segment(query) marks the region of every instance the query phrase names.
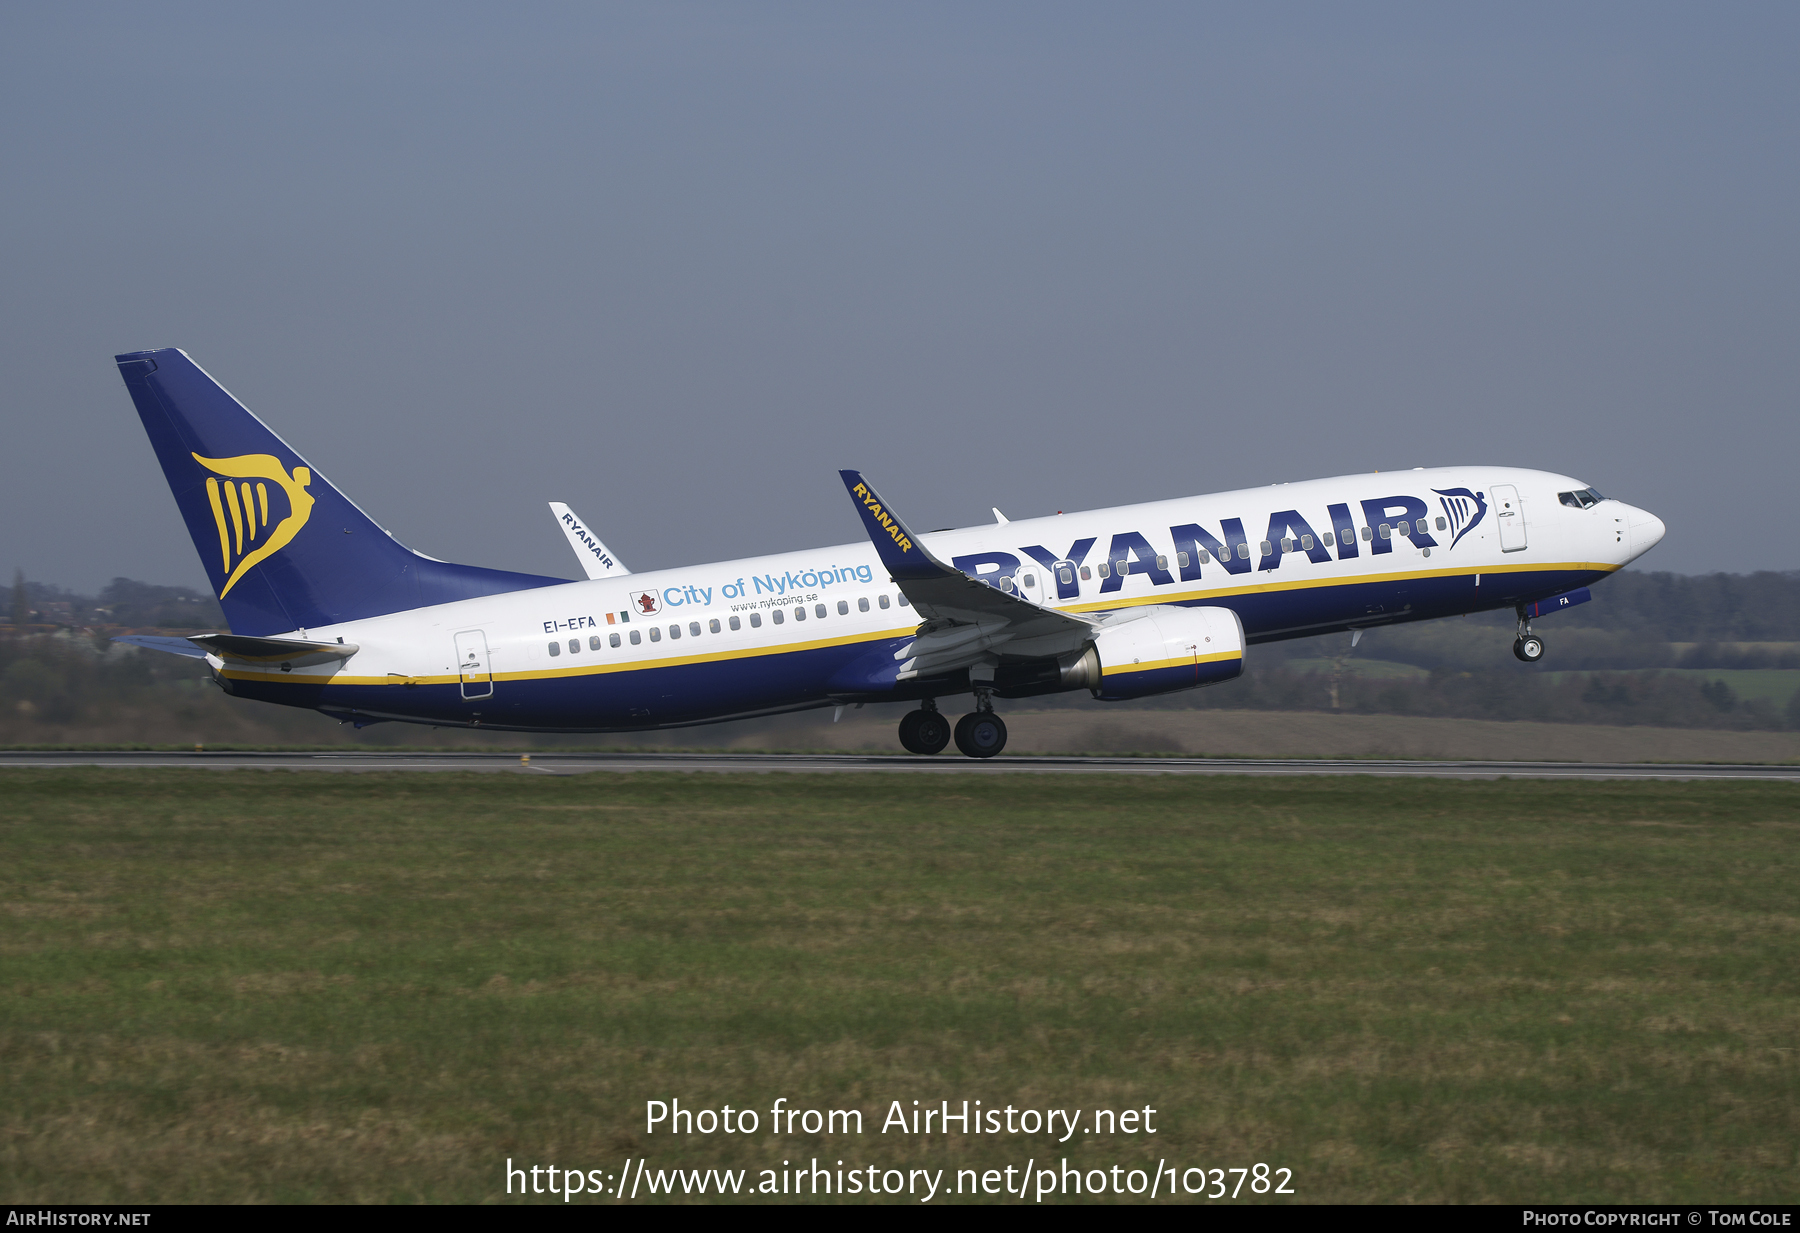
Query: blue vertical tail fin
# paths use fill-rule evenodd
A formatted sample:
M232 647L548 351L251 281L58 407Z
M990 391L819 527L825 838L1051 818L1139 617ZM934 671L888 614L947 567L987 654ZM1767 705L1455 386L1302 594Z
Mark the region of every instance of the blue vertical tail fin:
M439 562L405 547L355 506L183 352L174 348L123 354L115 359L233 632L267 636L463 599L559 584L567 580Z

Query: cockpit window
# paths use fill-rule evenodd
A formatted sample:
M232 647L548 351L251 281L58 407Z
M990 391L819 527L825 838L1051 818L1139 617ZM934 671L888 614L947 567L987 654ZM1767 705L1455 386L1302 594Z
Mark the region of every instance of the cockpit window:
M1562 504L1573 508L1586 509L1591 508L1604 499L1597 489L1589 488L1572 492L1558 493L1559 500Z

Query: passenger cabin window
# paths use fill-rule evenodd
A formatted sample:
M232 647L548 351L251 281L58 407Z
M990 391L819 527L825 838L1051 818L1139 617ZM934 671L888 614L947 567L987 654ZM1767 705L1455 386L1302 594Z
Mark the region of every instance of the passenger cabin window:
M1402 520L1397 525L1396 529L1399 536L1406 537L1411 535L1410 521Z
M1373 538L1371 528L1367 526L1363 526L1360 530L1360 538L1364 541L1369 541Z
M681 625L672 623L669 627L669 635L672 640L679 640L682 635Z
M1249 560L1250 555L1250 545L1246 542L1237 545L1239 559Z
M1208 552L1202 548L1197 551L1197 560L1203 565L1209 562L1210 558Z
M1443 531L1447 529L1447 522L1445 517L1441 515L1435 518L1436 530Z
M1325 546L1329 547L1335 544L1334 532L1329 531L1323 534L1323 542Z
M1092 575L1089 567L1084 565L1079 568L1079 575L1083 581L1091 580Z
M1065 568L1058 571L1059 582L1063 584L1070 584L1073 580L1072 570Z
M1006 593L1011 593L1014 589L1011 577L1001 577L999 585L999 589Z
M714 618L709 620L708 625L709 632L716 634L721 633L721 625L719 619Z
M1309 551L1314 547L1314 538L1310 535L1303 535L1301 538L1301 546L1302 550Z
M741 629L741 623L740 618L734 615L729 618L729 628L733 631L737 631Z
M561 653L561 646L559 642L551 641L548 645L548 652L551 657L558 657Z
M785 621L784 610L778 608L771 611L771 619L774 624L779 625Z
M756 613L752 613L749 618L750 628L760 628L762 624L761 614Z
M1259 543L1259 553L1264 556L1272 554L1272 546L1271 542L1266 540Z
M1102 579L1108 579L1111 575L1111 570L1110 565L1106 562L1101 562L1097 567L1098 576Z
M652 643L661 642L661 633L660 628L652 626L649 631L649 638Z
M1392 529L1390 525L1386 523L1381 523L1378 528L1379 537L1385 540L1392 538Z
M1156 568L1160 571L1167 571L1167 559L1166 555L1158 554L1155 559L1156 563Z
M857 602L859 612L866 612L870 611L869 599L865 596L859 598Z
M903 592L898 595L897 600L900 607L910 607L910 600Z
M697 637L701 635L701 627L699 621L693 621L689 623L689 632L690 636ZM716 633L716 621L714 625Z
M602 649L602 644L598 635L593 635L589 637L589 647L591 650L598 651Z
M1024 576L1024 585L1028 587L1034 587L1038 584L1034 574L1029 573Z
M619 648L621 644L620 634L616 632L610 634L608 639L610 647L615 648Z
M640 631L634 630L629 632L629 639L632 645L641 645L641 640Z
M1290 553L1294 551L1294 542L1292 538L1284 537L1280 542L1283 553Z
M579 653L581 646L579 638L573 638L568 641L569 650L571 654Z
M849 611L848 601L844 600L837 601L837 609L839 615L847 615Z
M805 621L807 614L804 605L795 607L794 618L797 621Z
M820 603L815 605L814 615L820 619L824 619L828 614L826 604Z
M880 594L877 598L878 607L883 610L889 609L890 605L889 597L884 594Z

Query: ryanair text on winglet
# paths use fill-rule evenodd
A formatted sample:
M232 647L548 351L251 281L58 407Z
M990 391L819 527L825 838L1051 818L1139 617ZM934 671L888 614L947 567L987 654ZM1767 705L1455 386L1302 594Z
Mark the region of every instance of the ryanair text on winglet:
M863 483L858 483L853 490L854 494L859 497L872 516L889 534L899 548L904 552L910 551L912 543L904 533L900 525L884 512L880 504Z

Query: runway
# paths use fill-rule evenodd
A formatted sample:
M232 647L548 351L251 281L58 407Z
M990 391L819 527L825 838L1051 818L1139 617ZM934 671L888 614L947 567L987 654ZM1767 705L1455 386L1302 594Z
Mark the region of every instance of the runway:
M1479 779L1744 779L1800 782L1800 765L1720 764L1628 764L1460 761L1241 759L1173 757L1099 757L1021 756L979 760L956 756L923 757L856 754L674 753L542 753L458 752L352 751L319 753L211 752L0 751L0 767L94 767L124 769L169 768L227 770L373 772L479 771L535 775L569 775L596 772L986 774L1050 773L1065 774L1310 776L1329 775Z

